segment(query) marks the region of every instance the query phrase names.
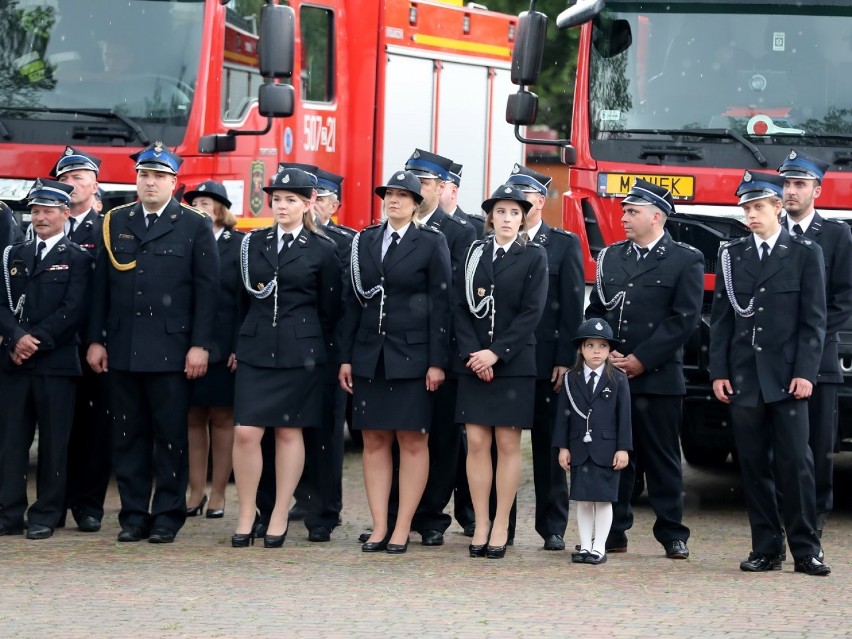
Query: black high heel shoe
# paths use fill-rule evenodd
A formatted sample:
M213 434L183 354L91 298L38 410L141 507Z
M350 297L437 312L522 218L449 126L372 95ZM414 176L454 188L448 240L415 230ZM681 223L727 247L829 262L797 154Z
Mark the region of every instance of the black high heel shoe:
M272 535L266 534L263 539L264 548L278 548L282 547L287 535L287 529L282 535Z
M485 557L486 553L487 544L480 544L478 545L470 544L468 548L470 557L474 558Z
M236 533L231 537L231 543L232 547L237 548L253 546L254 544L254 538L251 533L244 534Z
M201 515L203 511L204 507L207 502L208 498L205 493L197 507L191 508L186 508L186 517L193 517Z
M385 549L388 554L402 554L406 553L409 543L409 539L406 539L405 543L401 545L399 544L395 544L387 543Z
M225 517L224 516L225 511L224 506L220 509L212 509L208 507L204 516L209 519L217 519Z
M495 546L487 545L485 554L486 558L495 559L499 559L505 556L507 546L505 544L501 546Z

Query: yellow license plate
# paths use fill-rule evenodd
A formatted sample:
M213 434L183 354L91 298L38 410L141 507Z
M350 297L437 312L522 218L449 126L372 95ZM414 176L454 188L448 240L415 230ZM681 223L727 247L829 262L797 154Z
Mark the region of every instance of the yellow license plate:
M674 199L688 200L694 197L695 178L690 176L643 174L609 174L603 173L599 175L598 184L599 196L625 196L630 189L636 178L640 178L670 190Z

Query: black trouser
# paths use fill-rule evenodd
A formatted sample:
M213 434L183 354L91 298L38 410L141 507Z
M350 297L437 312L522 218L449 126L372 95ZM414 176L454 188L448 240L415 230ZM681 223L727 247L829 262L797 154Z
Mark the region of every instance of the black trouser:
M187 427L189 404L189 384L183 372L149 373L135 373L112 369L109 373L110 404L113 427L114 467L121 503L119 522L122 529L134 527L146 532L155 526L178 532L186 520L186 491L188 483L188 452Z
M306 509L305 524L308 530L318 527L324 527L332 530L337 526L342 506L342 484L344 445L344 417L347 395L336 381L324 385L322 421L319 428L308 428L303 430L305 453L305 462L303 474L296 490L296 497L300 506Z
M809 431L807 401L794 399L764 404L761 396L756 407L731 405L732 426L742 475L744 493L751 529L753 551L773 555L783 552L783 531L785 529L791 552L796 559L818 554L820 545L816 532L816 512L812 453L807 443ZM784 525L782 529L775 484L783 496L782 504Z
M816 500L816 511L818 515L825 515L833 509L833 455L835 448L837 434L838 384L820 382L814 386L812 395L808 401L809 423L809 444L813 456Z
M533 473L536 503L535 516L535 529L543 539L551 535L564 536L568 524L569 508L569 492L566 472L558 465L558 451L552 444L557 396L553 389L553 383L548 380L537 380L533 428L531 434Z
M676 540L687 542L690 530L682 524L683 508L683 482L679 432L682 415L682 396L638 394L631 395L631 413L634 449L627 466L622 472L619 484L619 498L613 509L613 522L607 546L620 546L627 543L626 533L633 525L633 516L630 500L635 482L636 460L640 460L645 472L646 484L650 503L656 515L656 520L653 529L654 537L663 545Z
M97 374L83 361L83 374L77 386L73 425L68 447L68 466L66 507L70 509L75 520L79 522L82 517L91 516L101 522L104 512L104 503L112 468L111 428L108 409L108 373Z
M0 478L0 522L7 527L17 527L23 524L25 512L29 523L55 528L63 512L66 487L67 451L75 400L75 378L64 376L50 376L22 373L0 375L0 426L3 430L3 459L0 465L3 474ZM37 498L27 512L27 480L29 465L29 454L37 423L39 431L37 480Z

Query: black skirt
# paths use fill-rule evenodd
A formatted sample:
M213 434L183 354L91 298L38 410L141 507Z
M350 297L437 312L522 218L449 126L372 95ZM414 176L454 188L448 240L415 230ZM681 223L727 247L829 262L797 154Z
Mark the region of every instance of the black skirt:
M422 378L386 380L382 352L379 357L376 373L373 379L355 376L353 380L352 427L356 430L392 430L429 432L432 416L434 394L426 390L425 374Z
M458 423L486 426L512 427L530 429L533 425L533 413L535 397L535 376L494 378L489 384L472 375L459 375L455 420Z
M240 361L236 372L235 395L235 409L234 420L236 425L246 425L262 427L292 427L311 428L320 426L322 410L324 366L318 366L309 371L302 368L272 368L256 367Z
M234 397L235 374L229 371L226 361L210 364L205 376L199 379L191 381L190 405L194 407L234 407Z
M611 467L605 467L597 465L590 458L580 466L571 465L570 499L578 501L605 502L617 502L619 483L621 472L615 470Z

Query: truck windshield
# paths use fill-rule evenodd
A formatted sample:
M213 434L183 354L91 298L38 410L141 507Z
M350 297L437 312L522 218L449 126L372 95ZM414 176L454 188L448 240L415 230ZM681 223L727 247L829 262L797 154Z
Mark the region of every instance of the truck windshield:
M629 3L607 2L607 9L594 20L589 75L589 114L592 139L641 138L660 130L728 130L759 139L762 144L790 145L790 136L803 136L809 139L848 139L852 131L852 86L847 77L852 64L852 8L836 3L799 3L797 7L768 3Z
M85 125L92 123L92 135L96 137L98 127L108 130L107 139L115 131L121 131L127 141L138 140L139 126L152 138L174 140L174 135L162 135L170 128L184 129L193 102L200 56L204 0L3 0L0 5L0 115L10 131L15 129L14 120L39 120L45 123L70 120ZM87 138L84 130L78 138Z

